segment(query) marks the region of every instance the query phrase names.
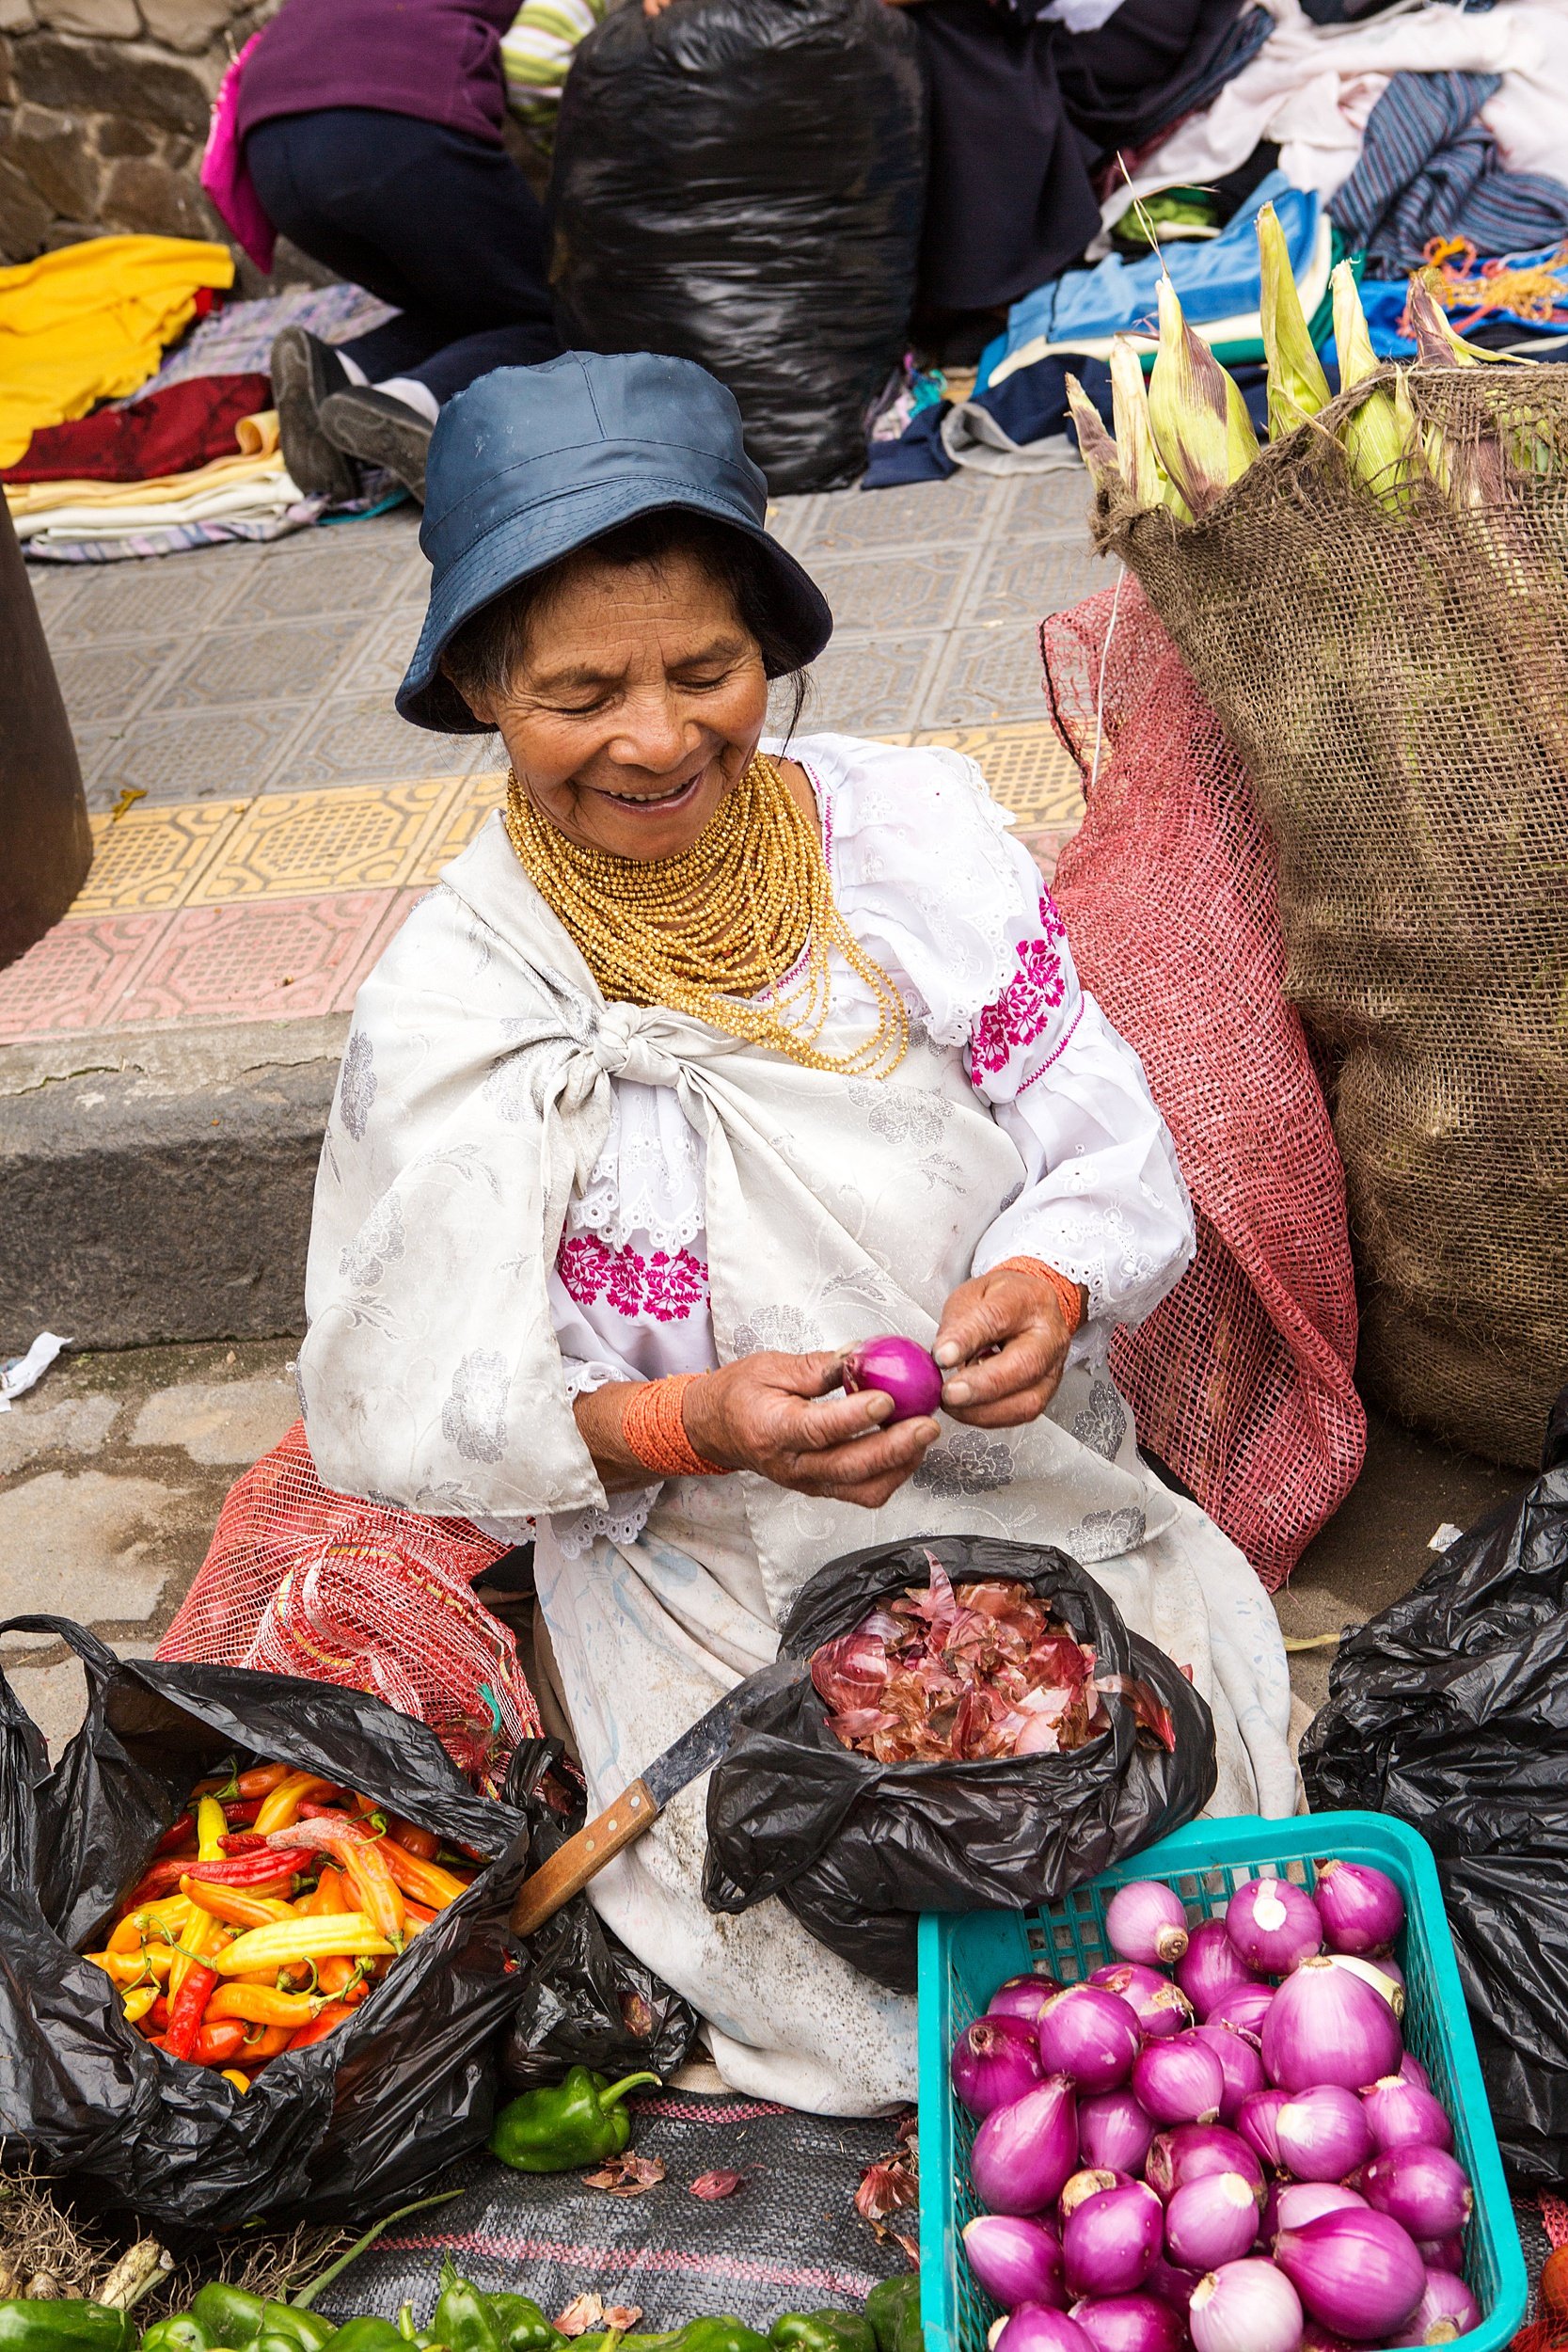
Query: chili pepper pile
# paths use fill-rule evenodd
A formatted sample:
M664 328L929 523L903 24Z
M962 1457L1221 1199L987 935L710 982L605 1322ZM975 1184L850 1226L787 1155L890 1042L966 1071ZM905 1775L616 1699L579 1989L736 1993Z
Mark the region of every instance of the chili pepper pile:
M258 2069L284 2051L309 2046L341 2026L413 1938L467 1888L476 1870L467 1855L443 1864L435 1834L379 1809L373 1799L278 1761L198 1783L186 1812L166 1833L102 1947L85 1954L121 1988L125 2016L169 2056L216 2069L240 2090L247 2090Z

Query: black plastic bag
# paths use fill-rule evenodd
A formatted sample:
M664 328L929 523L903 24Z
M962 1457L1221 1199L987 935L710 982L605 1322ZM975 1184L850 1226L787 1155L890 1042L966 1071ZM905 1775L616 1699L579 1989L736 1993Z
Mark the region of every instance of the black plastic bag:
M929 1583L933 1559L955 1583L998 1578L1025 1583L1096 1653L1098 1677L1134 1677L1149 1684L1174 1721L1174 1754L1136 1728L1128 1698L1106 1697L1112 1728L1071 1753L956 1763L880 1764L845 1746L827 1726L828 1710L808 1679L754 1704L710 1777L704 1896L711 1909L736 1913L775 1893L818 1939L866 1973L899 1990L915 1988L917 1914L1042 1905L1196 1816L1212 1792L1217 1774L1212 1717L1179 1666L1127 1628L1108 1596L1062 1551L989 1539L939 1536L859 1551L828 1565L806 1584L781 1632L781 1649L801 1660L859 1623L881 1600Z
M515 2092L560 2081L575 2063L617 2077L645 2069L666 2078L689 2059L700 2023L690 2005L626 1948L593 1910L586 1894L578 1894L519 1946L525 1960L520 1994L502 2058L502 2079ZM558 1769L562 1743L544 1740L518 1750L507 1784L507 1797L526 1811L532 1830L531 1868L540 1867L586 1820L585 1794L580 1783Z
M25 2147L93 2202L161 2228L222 2228L306 2209L313 2220L347 2219L390 2203L487 2138L495 2103L495 2042L518 1993L506 1920L528 1858L529 1823L517 1810L473 1794L428 1727L371 1697L338 1686L211 1664L121 1661L81 1626L41 1614L14 1618L0 1629L45 1632L68 1642L87 1670L87 1718L52 1772L41 1736L0 1675L0 2136ZM198 1778L244 1757L284 1760L374 1795L397 1813L490 1861L470 1888L427 1928L346 2023L320 2043L273 2059L243 2095L214 2071L169 2059L123 2019L119 1994L105 1972L78 1955L104 1932Z
M698 360L731 389L742 410L747 446L776 495L846 485L864 470L866 413L905 352L913 296L926 172L925 97L918 38L884 0L677 0L651 22L635 4L613 12L578 48L564 89L553 157L551 283L565 342L599 352L650 351Z
M1520 2184L1555 2184L1568 2176L1568 1389L1551 1415L1540 1479L1515 1502L1499 1506L1445 1552L1408 1596L1342 1641L1330 1672L1328 1697L1303 1741L1301 1764L1311 1806L1385 1811L1418 1829L1434 1852L1503 2158Z

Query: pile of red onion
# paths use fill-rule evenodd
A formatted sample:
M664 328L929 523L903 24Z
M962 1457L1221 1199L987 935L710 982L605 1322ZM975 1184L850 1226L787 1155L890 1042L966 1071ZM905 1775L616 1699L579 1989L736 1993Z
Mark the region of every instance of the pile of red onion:
M1044 1974L1009 1979L953 2047L956 2095L977 2120L970 2174L981 2212L962 2232L971 2273L1004 2314L990 2331L991 2352L1326 2352L1450 2344L1480 2324L1480 2311L1460 2274L1472 2190L1453 2153L1453 2129L1421 2065L1402 2048L1403 1977L1390 1951L1405 1919L1400 1890L1381 1871L1351 1861L1322 1864L1314 1895L1283 1878L1259 1877L1238 1887L1224 1915L1190 1928L1175 1891L1152 1880L1123 1885L1106 1910L1106 1938L1118 1960L1065 1990Z

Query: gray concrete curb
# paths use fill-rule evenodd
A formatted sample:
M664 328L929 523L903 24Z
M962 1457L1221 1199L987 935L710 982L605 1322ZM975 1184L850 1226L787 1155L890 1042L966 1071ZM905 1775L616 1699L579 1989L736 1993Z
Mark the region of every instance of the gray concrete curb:
M303 1278L314 1175L349 1017L341 1015L305 1021L161 1032L99 1032L0 1049L0 1354L22 1350L40 1328L53 1328L86 1347L123 1347L166 1342L302 1334Z

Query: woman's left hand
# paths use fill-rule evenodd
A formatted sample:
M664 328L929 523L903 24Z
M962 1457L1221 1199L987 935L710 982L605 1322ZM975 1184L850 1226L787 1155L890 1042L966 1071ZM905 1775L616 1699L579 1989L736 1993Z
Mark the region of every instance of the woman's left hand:
M942 1406L954 1420L982 1427L1008 1427L1028 1423L1044 1412L1059 1383L1071 1336L1055 1290L1038 1277L1015 1269L997 1269L960 1285L946 1301L932 1353L944 1374Z

